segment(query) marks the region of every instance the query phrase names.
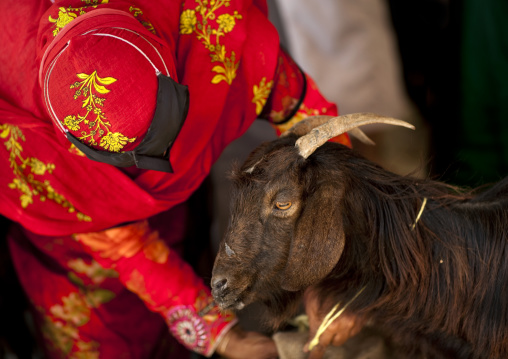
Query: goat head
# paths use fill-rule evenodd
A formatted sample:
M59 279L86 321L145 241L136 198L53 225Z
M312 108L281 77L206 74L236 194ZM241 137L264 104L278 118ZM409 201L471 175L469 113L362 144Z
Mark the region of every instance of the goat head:
M311 156L319 147L336 146L345 147L326 140L350 130L362 140L370 141L356 126L372 123L386 123L408 127L413 127L402 121L369 114L354 114L340 117L320 116L312 117L289 130L287 134L271 142L263 144L251 154L243 166L234 170L232 176L234 187L232 195L230 222L215 261L211 283L213 296L222 309L242 309L245 305L255 301L272 302L283 292L298 292L322 280L337 264L345 245L345 237L340 215L343 184L336 171L328 171L326 157Z

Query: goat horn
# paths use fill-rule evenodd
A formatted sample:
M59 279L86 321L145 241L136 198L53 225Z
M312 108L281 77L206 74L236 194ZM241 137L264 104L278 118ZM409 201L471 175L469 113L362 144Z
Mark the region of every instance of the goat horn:
M309 133L312 129L321 125L325 123L336 116L322 115L317 115L315 116L310 116L293 125L291 128L281 134L280 137L284 137L290 134L294 134L300 137ZM376 144L362 131L358 128L354 128L349 131L349 133L365 144L372 145Z
M349 134L354 136L355 137L363 143L369 145L375 145L375 144L361 129L357 128L354 128L348 131Z
M306 159L319 147L332 138L363 125L379 123L389 124L414 129L415 127L407 122L388 117L386 117L371 113L354 113L330 118L324 123L314 128L309 132L297 140L295 145L299 150L299 154Z
M300 137L309 133L312 129L321 125L327 122L336 116L322 115L317 115L315 116L311 116L307 117L293 125L291 128L281 134L280 137L286 136L290 134L294 134Z

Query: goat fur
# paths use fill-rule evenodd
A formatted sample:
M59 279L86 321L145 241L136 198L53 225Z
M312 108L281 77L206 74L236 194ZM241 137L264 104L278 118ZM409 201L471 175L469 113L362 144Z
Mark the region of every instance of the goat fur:
M265 303L275 323L280 323L292 316L305 289L313 285L324 299L345 303L364 287L364 292L348 307L349 311L366 317L393 340L408 357L453 358L508 358L508 177L484 192L468 191L436 181L396 175L365 159L347 147L333 143L326 143L307 159L301 158L294 147L296 136L292 135L265 144L254 151L242 167L235 170L232 175L234 186L229 230L220 247L213 274L227 275L229 284L226 293L214 294L219 304L231 293L246 302L260 301ZM287 214L275 210L272 203L279 199L293 202L292 212ZM414 230L412 228L424 198L429 200ZM224 242L236 252L234 256L225 254Z

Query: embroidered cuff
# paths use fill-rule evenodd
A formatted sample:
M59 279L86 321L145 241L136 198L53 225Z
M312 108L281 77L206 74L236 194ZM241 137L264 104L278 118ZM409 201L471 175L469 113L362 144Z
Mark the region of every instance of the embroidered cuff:
M219 308L215 305L212 299L203 292L198 298L194 306L182 305L171 308L166 315L167 324L173 336L185 346L189 349L205 356L210 357L214 352L223 335L228 332L230 328L236 324L238 320L234 314L230 312L221 312Z

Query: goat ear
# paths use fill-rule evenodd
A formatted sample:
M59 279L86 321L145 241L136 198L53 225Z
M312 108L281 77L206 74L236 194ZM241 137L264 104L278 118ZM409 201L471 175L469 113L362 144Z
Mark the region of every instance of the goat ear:
M289 291L297 291L317 283L327 275L337 263L343 251L345 243L345 236L343 228L341 215L339 211L337 191L330 185L322 185L314 194L307 198L303 211L299 218L293 239L290 247L287 264L282 276L282 288Z

